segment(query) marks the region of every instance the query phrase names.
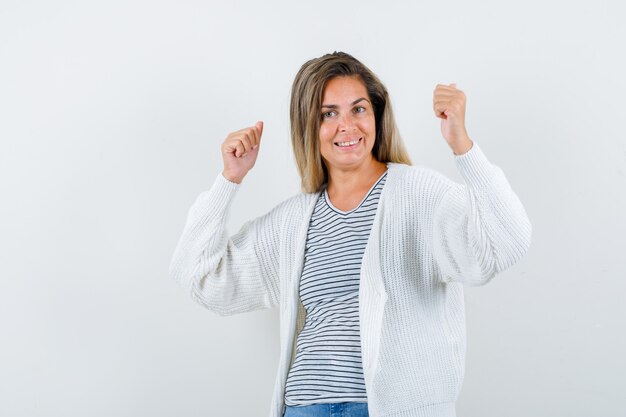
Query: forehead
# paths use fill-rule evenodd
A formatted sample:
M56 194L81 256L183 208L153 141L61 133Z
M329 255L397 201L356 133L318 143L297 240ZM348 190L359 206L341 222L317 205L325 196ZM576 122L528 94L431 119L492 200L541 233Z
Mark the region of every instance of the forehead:
M359 77L355 76L340 76L328 80L324 88L323 99L323 104L338 104L345 101L350 102L357 98L364 97L369 100L369 96L365 85Z

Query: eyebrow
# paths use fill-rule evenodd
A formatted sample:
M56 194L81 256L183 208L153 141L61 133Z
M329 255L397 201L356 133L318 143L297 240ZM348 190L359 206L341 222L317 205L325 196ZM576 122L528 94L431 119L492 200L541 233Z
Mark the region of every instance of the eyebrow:
M364 97L362 97L352 102L351 105L352 106L364 100L368 102L369 104L369 100L368 100ZM340 107L338 105L330 104L325 104L321 106L324 108L332 108L332 109Z

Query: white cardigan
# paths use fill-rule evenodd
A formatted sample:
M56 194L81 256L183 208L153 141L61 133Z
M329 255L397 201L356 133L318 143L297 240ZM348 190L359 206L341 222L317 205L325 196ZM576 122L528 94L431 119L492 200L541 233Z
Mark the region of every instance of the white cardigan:
M363 368L370 417L453 417L464 374L466 340L463 286L486 284L494 275L513 264L527 252L531 238L531 225L521 202L512 190L501 169L489 162L475 142L469 152L453 158L466 184L461 185L428 168L388 162L388 174L362 261L359 295L359 310ZM295 352L296 339L304 324L305 311L299 299L299 280L303 266L305 242L309 220L319 193L301 193L283 202L264 215L245 223L237 234L229 237L225 227L230 205L239 186L219 174L210 190L199 195L189 211L185 227L170 264L170 275L185 288L198 303L222 316L275 307L280 307L280 358L269 417L283 416L285 383Z

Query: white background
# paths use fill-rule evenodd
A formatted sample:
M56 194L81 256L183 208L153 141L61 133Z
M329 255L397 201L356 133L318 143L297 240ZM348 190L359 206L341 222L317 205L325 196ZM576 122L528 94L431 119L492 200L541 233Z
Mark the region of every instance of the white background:
M428 166L461 181L432 109L432 93L437 83L455 83L467 96L467 129L493 164L501 167L525 206L533 225L533 242L528 256L484 287L466 289L468 341L466 378L457 407L459 417L623 416L625 408L626 182L624 7L621 2L480 1L462 2L305 2L115 1L1 1L0 15L0 415L10 417L267 416L279 353L278 309L222 318L194 304L166 273L191 203L221 172L220 144L228 133L264 120L265 128L259 159L237 195L231 231L300 190L289 139L288 102L292 79L304 61L338 49L353 54L379 75L390 91L399 127L415 164Z

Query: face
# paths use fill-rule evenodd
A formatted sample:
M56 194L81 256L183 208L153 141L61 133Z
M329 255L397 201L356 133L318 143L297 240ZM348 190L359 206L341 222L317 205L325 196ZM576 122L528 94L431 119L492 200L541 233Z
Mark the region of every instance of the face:
M322 104L322 118L319 131L320 151L323 159L330 173L334 168L355 168L375 161L372 152L376 135L374 110L365 86L359 78L342 76L333 78L327 82L324 90Z

